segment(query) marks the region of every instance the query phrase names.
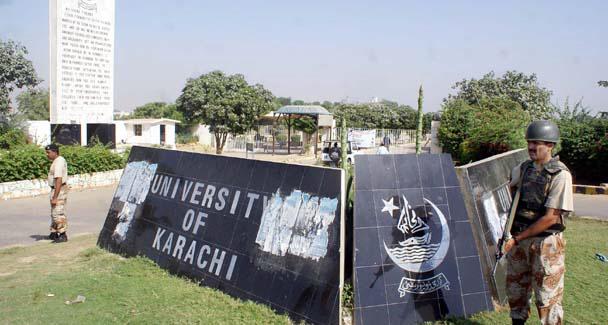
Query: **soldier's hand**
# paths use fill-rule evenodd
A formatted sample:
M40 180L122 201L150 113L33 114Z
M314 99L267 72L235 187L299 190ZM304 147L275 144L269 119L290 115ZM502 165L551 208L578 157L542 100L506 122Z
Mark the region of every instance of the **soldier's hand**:
M504 254L507 254L515 245L516 244L515 239L511 238L505 243L504 248Z
M54 206L52 207L56 206L58 200L56 199L51 199L50 202L51 206Z

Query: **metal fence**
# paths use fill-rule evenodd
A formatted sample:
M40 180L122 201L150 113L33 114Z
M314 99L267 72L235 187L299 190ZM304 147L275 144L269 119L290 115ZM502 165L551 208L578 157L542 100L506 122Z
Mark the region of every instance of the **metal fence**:
M354 128L349 128L349 130L363 131L376 130L375 142L378 146L383 140L385 136L388 136L391 145L399 145L410 144L415 143L416 139L416 129L376 129ZM341 134L341 128L337 127L332 130L331 135L332 139L340 139L339 135ZM430 136L430 134L426 135L423 135L423 141L426 141Z
M224 149L226 151L246 151L246 143L253 143L255 151L272 152L273 141L271 125L261 126L242 135L228 135ZM410 129L375 129L376 133L375 143L378 145L382 142L385 136L388 136L391 145L396 146L411 144L415 143L416 135L416 130ZM286 126L277 126L276 129L274 148L275 152L287 152L287 139L288 131ZM302 132L291 129L291 152L296 153L304 150L306 135ZM337 127L320 134L323 141L330 141L339 140L341 132L341 128ZM427 142L430 138L430 133L423 135L423 143ZM351 130L364 131L374 129L352 128L348 128Z

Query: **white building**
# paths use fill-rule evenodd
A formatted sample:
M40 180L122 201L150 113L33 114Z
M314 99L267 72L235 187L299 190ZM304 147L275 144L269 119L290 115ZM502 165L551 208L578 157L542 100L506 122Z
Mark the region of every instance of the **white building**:
M172 148L175 148L176 141L175 128L176 123L180 123L179 121L170 119L134 119L126 120L114 121L115 127L115 137L117 146L134 145L160 145ZM27 121L27 131L32 142L43 146L51 143L51 125L49 121Z
M160 119L134 119L118 121L114 121L116 128L116 139L117 145L160 145L172 148L175 148L176 141L175 136L175 125L180 122L176 120L162 118Z
M40 120L38 121L26 121L27 133L33 144L34 143L41 146L45 146L51 143L51 128L49 120Z

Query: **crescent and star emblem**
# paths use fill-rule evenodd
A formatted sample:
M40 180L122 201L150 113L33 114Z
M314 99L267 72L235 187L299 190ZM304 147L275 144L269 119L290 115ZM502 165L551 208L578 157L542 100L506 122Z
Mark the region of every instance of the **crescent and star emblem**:
M430 271L434 269L441 264L447 254L450 242L450 230L444 215L434 203L425 198L424 200L433 210L433 215L438 216L441 227L441 240L437 243L432 243L431 239L433 234L429 226L418 216L410 205L405 196L403 196L404 203L400 213L397 229L404 234L404 240L400 242L394 247L390 249L384 241L384 247L391 260L398 266L406 271L418 273ZM381 212L387 212L392 216L393 211L400 209L393 202L393 197L388 200L382 200L384 204Z

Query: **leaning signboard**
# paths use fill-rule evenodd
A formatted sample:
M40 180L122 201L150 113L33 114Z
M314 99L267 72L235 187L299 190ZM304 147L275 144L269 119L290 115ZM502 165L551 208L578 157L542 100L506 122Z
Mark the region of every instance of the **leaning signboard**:
M450 316L462 316L493 309L488 288L484 280L478 252L450 155L412 154L408 155L365 155L358 158L355 168L354 243L355 250L354 271L355 305L355 323L360 324L410 324L441 319Z
M202 285L215 288L236 297L261 302L295 319L315 323L338 323L341 256L340 251L343 202L343 171L338 169L293 165L151 148L133 147L98 240L98 246L128 256L144 255L168 271L196 280Z
M497 155L465 165L457 167L456 171L463 189L465 203L480 251L481 264L495 299L501 303L506 303L506 269L499 267L498 274L492 274L497 262L496 257L498 240L503 236L503 232L512 201L509 187L511 171L514 167L518 166L528 158L528 152L524 149L519 149Z

